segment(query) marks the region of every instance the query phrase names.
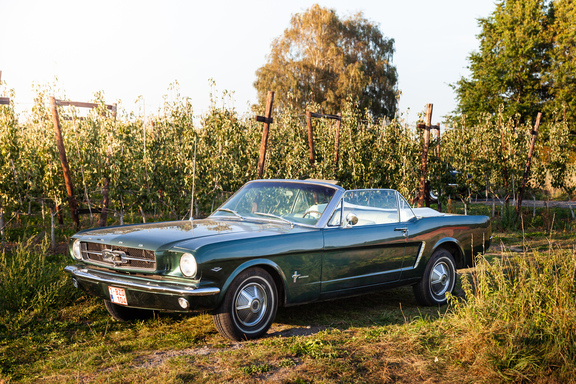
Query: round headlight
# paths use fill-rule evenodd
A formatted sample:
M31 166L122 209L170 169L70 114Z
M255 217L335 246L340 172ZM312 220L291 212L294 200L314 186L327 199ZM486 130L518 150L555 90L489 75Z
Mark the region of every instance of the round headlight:
M183 275L187 277L193 277L196 275L197 271L197 264L195 259L193 255L189 253L185 253L181 256L180 261L180 269Z
M82 260L81 248L81 244L80 239L76 239L73 244L72 248L72 252L73 256L74 257L79 260Z

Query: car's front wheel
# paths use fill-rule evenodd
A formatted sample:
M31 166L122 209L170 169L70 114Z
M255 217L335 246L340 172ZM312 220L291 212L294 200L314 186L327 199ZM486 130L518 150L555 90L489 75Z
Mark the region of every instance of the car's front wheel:
M251 268L240 273L231 284L226 293L223 301L213 316L214 323L218 331L226 338L237 341L257 338L265 334L270 327L275 317L278 305L278 295L276 286L273 279L268 272L260 268Z
M115 304L108 300L104 300L105 306L111 316L115 319L122 322L127 321L141 320L145 320L153 317L155 311L136 308L127 307L122 305Z
M446 293L452 293L456 280L456 270L453 255L445 249L438 249L432 255L425 269L423 277L414 287L414 293L418 303L421 305L433 306L446 304L447 300Z

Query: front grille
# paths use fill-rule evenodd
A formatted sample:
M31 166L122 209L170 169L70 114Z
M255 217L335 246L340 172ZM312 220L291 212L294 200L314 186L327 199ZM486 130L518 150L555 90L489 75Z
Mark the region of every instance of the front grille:
M137 270L156 270L156 262L155 253L149 250L134 248L130 248L96 243L82 242L81 247L82 259L98 264L122 269Z

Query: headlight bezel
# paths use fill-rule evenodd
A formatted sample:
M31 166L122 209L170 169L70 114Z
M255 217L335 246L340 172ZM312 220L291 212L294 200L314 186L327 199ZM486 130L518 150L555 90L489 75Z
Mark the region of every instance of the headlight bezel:
M192 278L196 277L198 271L198 267L196 259L192 253L186 252L180 256L179 266L181 274L188 278Z
M81 245L81 240L79 239L75 239L72 245L72 256L77 260L82 260Z

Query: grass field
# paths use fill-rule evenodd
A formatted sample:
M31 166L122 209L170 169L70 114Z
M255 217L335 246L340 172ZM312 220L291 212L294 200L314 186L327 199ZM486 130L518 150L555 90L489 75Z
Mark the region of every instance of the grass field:
M479 259L476 268L460 271L462 280L448 306L431 308L417 306L410 286L352 298L281 309L266 338L255 341L235 343L221 337L213 326L210 314L204 313L189 317L168 314L138 323L119 323L112 320L101 302L73 289L60 269L70 261L67 256L47 252L48 245L37 238L16 245L0 259L0 296L0 382L71 383L189 382L210 383L247 382L312 383L455 382L550 382L555 383L576 382L576 305L574 283L576 260L574 225L566 211L540 212L511 229L502 226L502 219L494 221L496 239L490 252ZM41 279L44 284L32 284Z

